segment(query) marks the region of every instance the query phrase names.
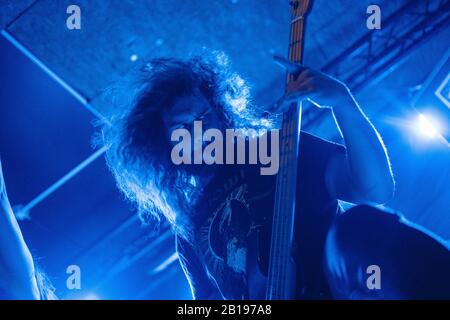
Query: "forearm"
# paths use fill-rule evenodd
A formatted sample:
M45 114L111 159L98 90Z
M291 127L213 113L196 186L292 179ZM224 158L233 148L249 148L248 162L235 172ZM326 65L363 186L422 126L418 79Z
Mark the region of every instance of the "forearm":
M326 182L330 195L340 199L344 198L364 202L368 201L382 203L390 199L393 193L393 180L387 155L382 141L377 132L359 107L347 88L343 83L333 77L307 67L293 63L283 58L276 57L275 61L285 67L291 73L299 72L297 78L289 83L282 104L276 104L276 110L284 112L291 101L308 99L319 107L332 107L335 118L345 141L347 149L347 155L337 154L329 160L326 176Z
M3 272L0 276L4 279L0 282L4 285L8 295L15 299L39 299L39 294L35 277L34 262L26 244L14 215L5 191L0 193L0 261L1 265L0 268Z
M339 105L333 107L333 111L336 121L344 139L347 150L347 162L355 189L360 191L363 198L372 200L373 202L383 203L390 199L393 193L394 185L388 157L383 143L377 131L364 114L353 97L349 94L340 100Z

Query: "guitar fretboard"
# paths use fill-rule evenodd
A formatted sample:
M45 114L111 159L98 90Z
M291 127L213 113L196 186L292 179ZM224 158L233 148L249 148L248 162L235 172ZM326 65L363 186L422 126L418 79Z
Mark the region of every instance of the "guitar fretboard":
M300 134L301 114L301 103L295 103L283 115L280 143L280 169L278 173L274 207L270 253L269 270L266 297L269 300L290 299L294 298L295 279L291 261L292 246L294 233L294 223L296 192L298 152ZM290 32L289 55L289 60L293 62L302 62L303 42L304 15L309 5L309 1L291 1L293 15ZM287 73L287 84L293 81L295 75Z

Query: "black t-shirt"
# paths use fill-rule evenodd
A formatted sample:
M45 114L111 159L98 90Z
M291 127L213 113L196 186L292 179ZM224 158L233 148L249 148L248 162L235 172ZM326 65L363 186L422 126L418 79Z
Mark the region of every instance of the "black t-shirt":
M189 242L177 236L176 244L181 265L190 283L193 294L196 299L228 299L263 298L263 288L256 273L266 273L270 244L270 228L272 217L276 175L268 176L260 175L259 166L243 165L225 165L223 170L209 183L195 209L196 213L194 240ZM295 227L296 259L298 266L298 297L309 299L329 298L329 292L322 267L324 242L329 228L334 218L339 212L338 202L329 195L325 180L326 168L331 157L339 152L346 152L343 146L319 138L302 131L300 140Z

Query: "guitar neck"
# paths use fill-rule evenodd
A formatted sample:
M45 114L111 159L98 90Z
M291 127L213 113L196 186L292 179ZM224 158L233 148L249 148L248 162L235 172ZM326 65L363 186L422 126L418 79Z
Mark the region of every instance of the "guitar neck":
M294 218L296 210L297 178L298 174L297 169L301 122L301 103L295 103L283 115L280 143L280 167L277 178L272 228L268 278L266 296L267 300L291 299L295 298L295 267L292 262L292 252L294 233ZM304 20L309 4L308 0L290 1L292 9L292 16L290 32L289 59L293 62L302 62L303 50ZM295 75L287 73L287 84L295 80Z
M289 60L296 63L303 63L303 54L304 42L303 38L304 36L304 32L305 16L301 15L292 19L290 26L290 37L288 53ZM286 84L288 84L294 80L294 74L288 73Z

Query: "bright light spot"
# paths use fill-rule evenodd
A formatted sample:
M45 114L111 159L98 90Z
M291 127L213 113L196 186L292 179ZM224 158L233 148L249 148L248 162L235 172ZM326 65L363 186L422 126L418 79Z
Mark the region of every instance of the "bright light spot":
M418 121L418 129L420 134L428 138L433 138L439 135L439 132L438 125L431 119L422 114L419 114Z
M95 294L91 293L90 293L86 295L81 299L84 300L100 300L100 297Z
M133 62L137 61L138 60L138 56L135 54L134 54L130 56L130 60Z

